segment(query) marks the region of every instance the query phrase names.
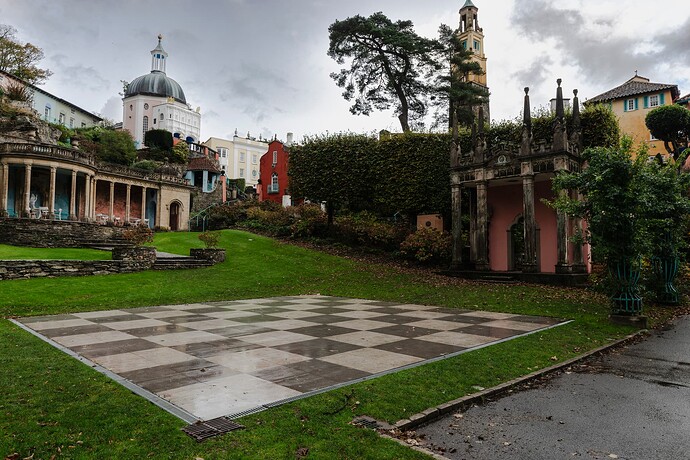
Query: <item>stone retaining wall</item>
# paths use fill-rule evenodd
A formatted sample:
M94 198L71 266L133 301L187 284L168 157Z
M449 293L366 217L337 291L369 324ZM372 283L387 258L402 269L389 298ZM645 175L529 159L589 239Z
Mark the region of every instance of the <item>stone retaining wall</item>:
M79 276L102 275L137 272L149 269L153 264L149 261L123 261L109 260L91 261L69 260L0 260L0 280L39 278L48 278L68 276Z
M123 227L113 227L84 222L5 218L0 220L0 243L18 246L23 246L52 248L56 247L67 248L74 248L83 247L85 241L106 241L114 239L122 239Z

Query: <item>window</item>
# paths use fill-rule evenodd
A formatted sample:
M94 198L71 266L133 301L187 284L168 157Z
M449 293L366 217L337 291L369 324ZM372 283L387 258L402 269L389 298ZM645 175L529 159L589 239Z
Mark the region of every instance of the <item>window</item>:
M649 96L649 106L650 108L657 107L660 105L659 102L659 95L651 95L653 96Z
M59 123L63 125L65 124L65 114L61 112L59 115Z
M258 155L254 154L252 156L252 164L257 164L257 156Z
M157 122L157 118L154 117L153 119L153 123L155 126Z
M81 125L82 128L85 128L86 127L86 123L84 122L82 122Z
M71 110L71 114L75 114L75 110L73 107Z
M160 121L163 122L164 120L164 114L162 113L160 113Z
M479 51L480 49L480 45L479 41L475 40L474 40L473 44L474 50Z
M74 123L75 119L71 117L69 123L69 127L70 129L74 128Z
M271 177L271 183L268 188L268 193L278 193L279 191L279 186L278 175L277 173L273 173Z
M461 43L462 48L465 50L467 49L467 41L465 40L464 39Z
M624 109L626 112L629 111L633 111L637 109L637 104L636 99L626 99L624 105Z
M148 116L144 116L143 119L143 133L146 133L148 130L149 123L149 119Z
M246 160L246 154L244 153L240 153L239 156L239 162L244 163Z
M226 158L227 156L227 149L223 147L219 147L217 150L221 158Z
M244 178L245 177L244 174L244 170L245 169L241 168L239 170L239 176L240 178Z
M45 118L46 121L50 121L51 112L51 108L48 104L47 106L46 104L44 112Z
M278 153L277 151L273 151L272 154L273 158L272 162L274 166L277 164L278 158Z
M145 103L144 105L144 109L147 110L149 109L149 107L148 103Z

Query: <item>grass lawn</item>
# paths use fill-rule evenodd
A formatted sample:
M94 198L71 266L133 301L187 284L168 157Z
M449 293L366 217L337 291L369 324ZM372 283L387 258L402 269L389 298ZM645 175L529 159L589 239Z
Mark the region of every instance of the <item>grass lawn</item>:
M606 299L588 291L537 286L479 284L433 276L426 277L390 266L357 262L289 245L244 232L224 230L220 244L227 249L227 262L205 270L157 271L111 276L2 281L0 292L0 317L41 315L138 306L304 294L319 294L559 317L575 320L567 325L316 396L241 419L248 429L198 444L178 430L186 424L8 322L0 319L0 456L18 453L20 458L47 459L54 458L181 459L204 458L295 459L300 448L308 449L307 459L416 459L428 457L380 437L373 432L348 425L355 415L365 414L391 422L474 391L473 386L488 387L564 360L628 334L632 330L608 324ZM203 246L194 233L158 233L155 244L160 250L187 255L189 248Z
M4 245L0 244L0 260L29 260L42 259L65 260L111 260L111 252L90 249L68 248L32 248Z

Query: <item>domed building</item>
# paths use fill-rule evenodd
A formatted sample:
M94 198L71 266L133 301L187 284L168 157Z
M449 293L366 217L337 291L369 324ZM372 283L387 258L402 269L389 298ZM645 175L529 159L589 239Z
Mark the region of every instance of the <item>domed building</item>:
M191 142L198 142L200 134L201 116L199 109L193 110L186 100L185 94L180 85L166 74L166 64L168 55L162 46L162 36L158 35L158 45L151 51L152 59L151 72L135 79L126 86L123 101L123 127L131 133L135 140L138 148L143 148L145 132L151 129L162 129L172 132L175 137Z

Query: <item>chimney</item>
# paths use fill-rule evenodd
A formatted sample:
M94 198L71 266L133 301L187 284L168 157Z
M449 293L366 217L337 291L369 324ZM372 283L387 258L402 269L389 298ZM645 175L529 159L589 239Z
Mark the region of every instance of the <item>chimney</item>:
M287 146L291 146L293 142L293 134L292 132L288 132L287 135L287 139L286 144Z

